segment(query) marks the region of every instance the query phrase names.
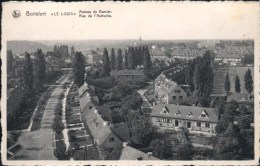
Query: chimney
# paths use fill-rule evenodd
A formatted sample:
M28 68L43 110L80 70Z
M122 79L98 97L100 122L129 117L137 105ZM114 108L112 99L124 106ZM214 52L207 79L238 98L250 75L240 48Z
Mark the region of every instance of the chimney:
M147 152L148 161L149 160L150 160L152 156L152 152Z
M103 121L103 126L106 126L107 125L107 121Z
M127 147L128 143L127 142L123 142L123 147Z

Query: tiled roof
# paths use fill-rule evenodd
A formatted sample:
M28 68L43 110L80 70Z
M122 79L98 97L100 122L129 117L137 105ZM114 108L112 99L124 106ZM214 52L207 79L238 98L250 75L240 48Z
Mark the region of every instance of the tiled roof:
M162 117L167 117L177 119L195 120L197 121L216 122L218 121L218 112L213 108L199 107L191 106L187 106L171 104L166 104L160 103L154 107L152 111L151 116ZM201 115L204 111L206 115L209 115L206 117L201 117ZM163 108L164 109L167 110L167 113L162 113ZM191 116L188 115L191 114Z
M122 141L130 143L131 142L129 133L129 129L127 125L128 124L121 122L123 123L118 123L111 125L110 129L111 129L113 133L114 131L114 134L118 136L118 139L119 137Z
M226 53L219 53L214 57L219 58L241 58L238 54Z
M138 76L143 76L144 74L142 70L114 70L112 71L111 72L111 76L126 76L130 75L135 76L140 75Z
M159 92L157 93L163 94L167 94L171 92L174 88L178 86L176 82L169 80L163 73L161 74L156 78L155 83L157 85L161 87L159 88L158 89Z
M235 93L227 97L227 101L229 102L233 100L238 102L247 101L248 99L248 94L244 93Z
M79 95L80 96L81 96L85 93L88 88L88 87L87 83L85 83L78 89Z
M94 104L90 102L88 102L82 111L82 118L87 124L94 139L97 143L98 145L102 145L103 143L109 136L112 132L108 126L108 123L104 121L100 115L98 113Z
M145 160L158 160L158 159L152 156L149 157L148 154L138 150L132 147L128 146L127 146L123 148L122 153L120 159L121 160L138 160L136 159Z

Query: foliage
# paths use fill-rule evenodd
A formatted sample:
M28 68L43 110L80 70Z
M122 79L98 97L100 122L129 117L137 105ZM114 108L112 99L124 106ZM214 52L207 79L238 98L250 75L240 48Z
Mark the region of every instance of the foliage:
M122 50L120 49L119 48L117 52L116 65L116 69L118 70L122 70L123 68L123 63Z
M8 74L12 74L13 73L14 65L13 60L14 62L13 58L13 54L11 50L7 50L7 72Z
M245 74L244 78L245 84L245 88L248 92L250 95L253 90L253 82L251 74L251 69L250 71L249 67Z
M192 160L192 158L194 151L192 146L191 145L191 144L182 143L178 145L174 148L177 150L175 150L177 154L177 156L176 156L178 160Z
M115 53L114 48L112 48L111 53L111 70L115 70L116 68L116 64Z
M163 160L168 159L172 159L173 155L173 145L169 142L165 140L163 141L161 141L157 139L155 139L155 141L154 139L152 143L151 141L152 146L154 147L153 156L159 159Z
M85 69L85 61L82 53L80 52L76 52L75 55L73 63L73 73L75 81L75 82L79 87L84 83Z
M102 60L102 72L103 76L109 76L111 71L111 65L110 60L108 56L108 52L106 48L104 48L104 50Z
M36 59L36 69L38 85L39 88L42 88L44 82L46 78L46 67L44 55L41 49L37 49L37 52L35 53Z
M254 57L253 53L251 53L244 55L244 56L241 61L242 63L247 64L253 64L254 62Z
M238 125L240 129L249 129L250 127L251 121L250 117L246 116L242 116L238 118Z
M241 87L240 80L238 75L236 75L235 80L235 91L236 93L240 93L241 89Z
M230 82L228 72L225 77L224 88L226 92L229 92L230 90Z
M105 158L105 160L119 160L122 152L123 148L122 144L117 144L113 149L113 151L107 154Z
M56 147L54 153L54 154L57 158L59 160L68 160L69 158L66 152L66 146L63 140L59 141L56 142Z
M33 73L33 65L31 59L30 54L26 52L25 55L25 59L23 71L23 77L25 89L26 94L26 98L31 99L34 93L33 89L34 81L33 83L34 78Z

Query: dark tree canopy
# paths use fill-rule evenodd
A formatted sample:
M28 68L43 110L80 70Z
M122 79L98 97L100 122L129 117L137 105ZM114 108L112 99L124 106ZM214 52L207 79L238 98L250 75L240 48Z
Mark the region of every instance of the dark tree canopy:
M80 52L76 52L75 55L73 63L74 63L73 66L73 71L75 83L79 86L80 86L84 83L85 69L85 61L82 53Z
M13 54L11 50L8 50L7 53L7 72L8 74L12 74L13 72L14 67L13 64L14 66L13 61Z
M249 67L245 74L244 79L245 84L245 88L248 92L250 95L253 90L253 81L251 73L251 69L250 71Z
M34 81L33 83L34 78L33 73L33 65L32 63L30 54L27 51L25 54L25 58L23 72L23 77L25 89L26 95L26 96L29 100L33 95L34 93L33 89Z
M225 91L228 92L230 91L230 82L228 72L225 77L225 81L224 86Z
M123 62L122 51L123 50L119 49L118 48L117 55L116 61L117 59L116 64L116 69L118 70L122 70L123 68Z
M36 70L38 80L40 85L42 85L42 84L45 80L46 71L46 67L44 55L41 49L38 49L36 53L35 53L37 61L37 65Z
M129 51L125 50L124 59L125 68L128 69L128 52Z
M241 89L241 87L240 80L238 75L236 75L235 80L235 91L236 93L240 93Z
M111 71L111 65L110 60L108 54L108 52L106 48L104 48L104 50L102 60L102 68L103 72L102 70L104 76L109 76Z
M111 70L115 70L116 68L116 64L115 53L114 48L112 48L111 53Z

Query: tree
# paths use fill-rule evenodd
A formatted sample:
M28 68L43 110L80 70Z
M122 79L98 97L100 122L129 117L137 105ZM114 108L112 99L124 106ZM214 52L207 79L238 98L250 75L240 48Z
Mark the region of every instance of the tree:
M12 75L14 67L13 62L13 54L11 50L8 50L7 53L7 73Z
M38 80L38 87L41 88L42 88L43 84L45 80L46 71L46 67L44 55L41 49L38 49L36 53L35 52L36 57L37 61L36 59L37 63L36 72Z
M75 50L74 46L71 46L70 53L71 57L74 57L75 51Z
M134 53L132 47L130 47L128 51L128 69L135 69L134 58Z
M126 49L125 51L124 60L125 68L128 69L128 53Z
M240 129L249 129L250 127L251 122L250 117L246 116L243 116L239 117L238 121L238 125Z
M151 68L152 67L152 63L150 55L148 48L147 46L144 51L144 57L143 61L144 69L144 74L149 77Z
M189 61L186 69L185 70L185 82L188 86L189 84L189 89L190 89L192 93L194 89L193 80L193 75L194 67L194 63L193 61Z
M25 52L25 58L23 70L23 78L24 82L25 90L26 95L25 95L27 99L32 99L32 98L34 94L33 89L34 81L33 83L34 78L33 73L33 66L30 55L28 52Z
M114 48L112 48L111 53L111 69L114 70L116 69L116 65L115 54Z
M240 80L238 75L236 75L235 80L235 91L236 93L240 93L241 89Z
M228 92L230 91L230 82L228 73L227 73L225 78L224 87L225 91Z
M117 58L116 69L118 70L122 70L123 68L123 63L122 50L120 49L118 49L117 54Z
M253 82L251 74L251 69L250 71L249 67L245 74L244 79L245 84L245 88L248 92L250 95L253 90Z
M104 50L102 60L102 70L103 76L109 76L111 71L111 66L110 61L108 56L108 52L106 48L104 48Z
M73 63L73 73L75 82L79 87L84 83L85 69L85 61L82 53L80 52L76 52L75 55Z
M153 142L150 143L155 145L152 146L154 146L153 155L157 158L161 159L162 160L168 159L172 159L173 153L173 148L172 144L166 141L161 141L157 139ZM158 142L155 142L156 141Z
M190 145L192 144L182 143L180 144L176 147L176 151L178 159L181 160L192 160L193 152L194 154L193 147Z

